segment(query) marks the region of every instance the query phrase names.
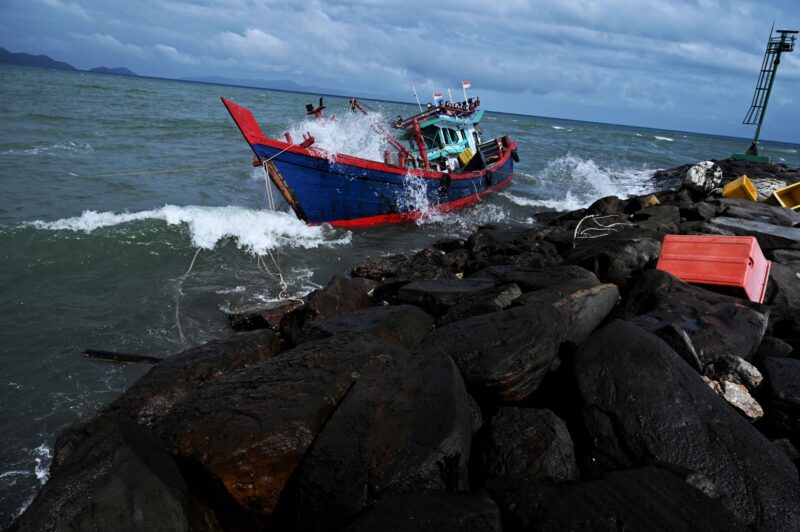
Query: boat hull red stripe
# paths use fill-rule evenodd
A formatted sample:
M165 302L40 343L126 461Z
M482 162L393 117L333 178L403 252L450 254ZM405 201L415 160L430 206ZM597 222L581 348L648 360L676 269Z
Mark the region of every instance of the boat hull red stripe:
M512 175L501 182L473 195L451 202L434 206L427 211L418 210L402 213L395 213L348 220L338 220L329 222L332 226L344 228L348 228L371 227L377 225L388 223L403 223L417 220L423 216L426 212L449 212L464 208L477 202L485 195L491 192L496 192L504 189L509 186L512 180Z

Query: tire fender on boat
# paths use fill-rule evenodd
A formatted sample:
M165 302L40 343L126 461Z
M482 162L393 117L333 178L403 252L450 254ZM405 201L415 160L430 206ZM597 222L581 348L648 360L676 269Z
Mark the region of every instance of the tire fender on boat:
M451 185L451 177L449 173L445 173L440 180L440 192L442 193L446 193L448 192Z
M487 186L491 186L493 183L493 176L492 172L487 170L485 176L486 176L486 180Z
M513 150L511 154L513 161L518 163L520 159L519 158L519 154L518 156L517 150Z

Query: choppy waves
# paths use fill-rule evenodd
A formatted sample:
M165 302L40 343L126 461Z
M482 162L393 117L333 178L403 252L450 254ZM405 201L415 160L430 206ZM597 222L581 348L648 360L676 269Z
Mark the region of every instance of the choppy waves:
M219 207L167 205L158 209L133 212L100 212L88 210L79 216L51 221L34 221L27 224L42 230L92 232L102 228L146 220L160 220L169 225L183 225L188 229L193 246L205 249L212 249L222 240L230 238L235 240L239 248L254 254L263 255L273 248L288 247L313 248L349 244L351 237L350 233L333 229L327 226L309 226L288 213L265 210L257 210L234 206Z

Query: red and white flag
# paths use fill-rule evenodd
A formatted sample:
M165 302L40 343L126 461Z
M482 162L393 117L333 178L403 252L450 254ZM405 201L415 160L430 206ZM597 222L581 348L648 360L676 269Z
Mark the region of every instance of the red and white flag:
M471 88L472 85L471 82L467 81L462 81L462 88L464 89Z

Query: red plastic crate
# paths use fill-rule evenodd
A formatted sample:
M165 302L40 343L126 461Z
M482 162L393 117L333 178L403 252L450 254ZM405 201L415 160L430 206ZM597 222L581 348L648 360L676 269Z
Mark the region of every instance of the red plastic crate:
M725 292L734 294L762 304L771 266L771 262L765 259L756 239L752 237L728 236L665 235L656 269L667 272L689 283L723 288Z

